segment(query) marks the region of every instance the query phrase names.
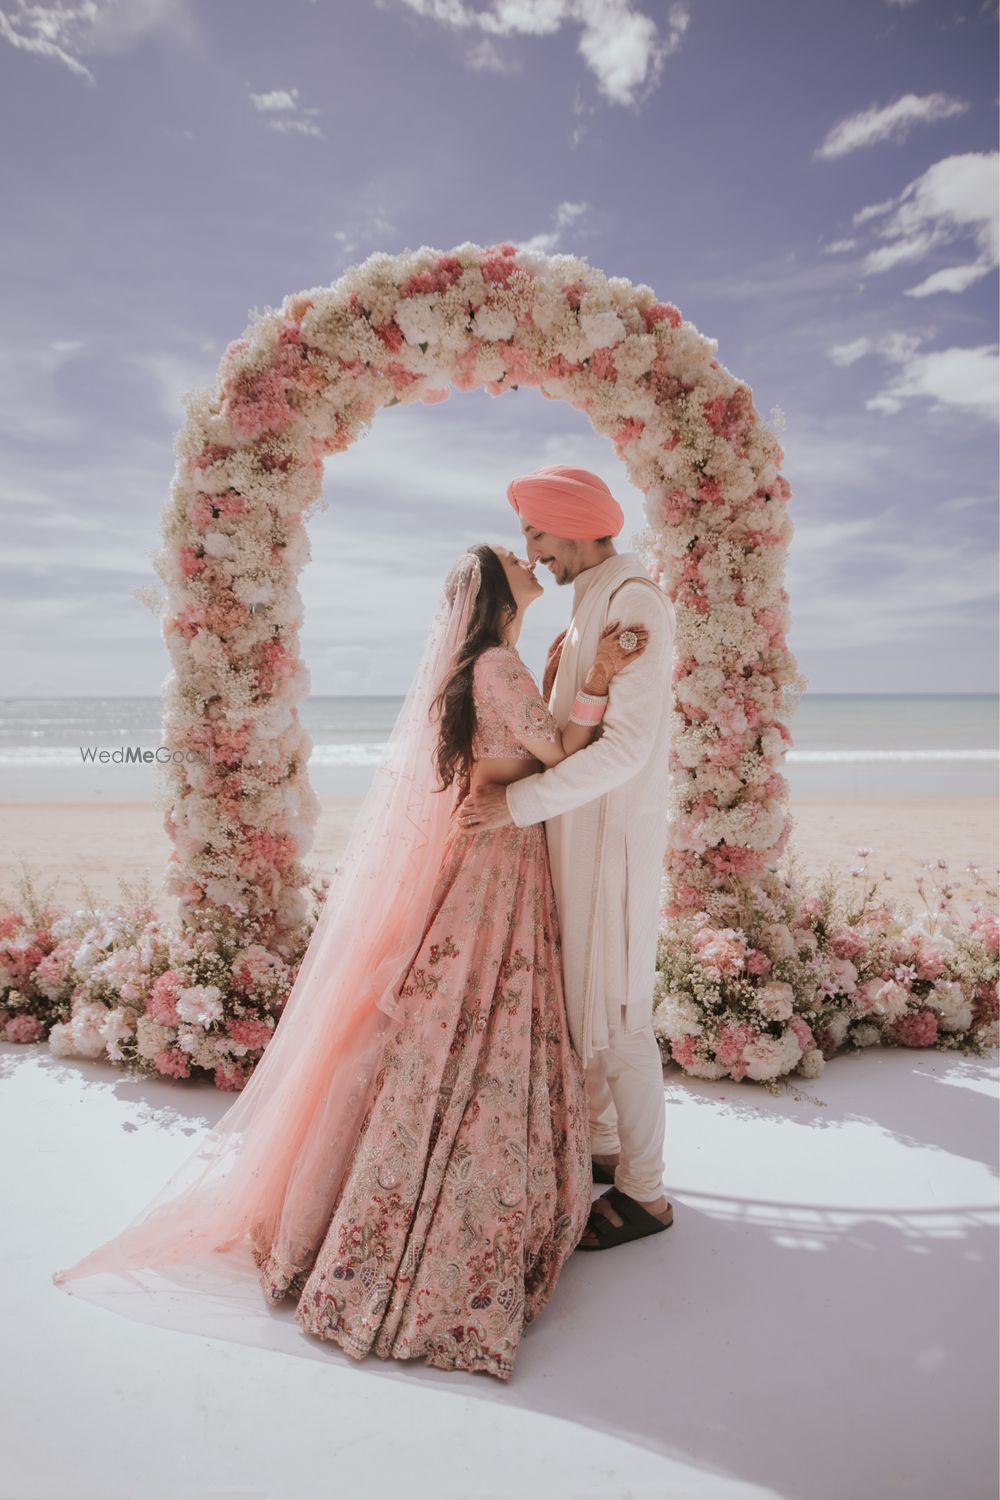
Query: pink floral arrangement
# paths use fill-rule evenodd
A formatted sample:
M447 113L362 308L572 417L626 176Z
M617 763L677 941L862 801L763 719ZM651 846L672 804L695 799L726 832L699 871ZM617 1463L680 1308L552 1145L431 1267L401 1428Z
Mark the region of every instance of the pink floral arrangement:
M958 889L949 879L935 880L929 896L923 871L916 882L925 910L918 916L885 898L865 865L871 849L858 849L863 863L851 871L862 887L860 897L829 871L815 890L798 876L793 857L787 874L763 886L715 891L701 911L671 920L660 939L653 1023L665 1059L693 1077L757 1081L774 1090L783 1075L816 1078L833 1054L879 1045L957 1049L979 1055L997 1046L1000 925L996 912L997 888L986 883L975 865L966 867L974 897L963 906L956 900ZM940 860L924 864L934 876L948 867Z
M161 921L146 893L100 912L90 904L73 911L40 900L29 877L21 883L23 910L0 914L0 1039L10 1042L46 1041L55 1055L108 1060L142 1074L181 1078L210 1076L221 1090L239 1090L245 1085L276 1027L306 946L280 953L244 940L243 930L222 915L215 929L191 930ZM316 920L330 881L310 886Z

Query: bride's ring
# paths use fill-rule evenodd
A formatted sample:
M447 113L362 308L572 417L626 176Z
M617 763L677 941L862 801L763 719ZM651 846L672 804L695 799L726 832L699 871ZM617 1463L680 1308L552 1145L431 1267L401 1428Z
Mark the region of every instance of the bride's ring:
M618 636L618 643L621 649L626 653L630 653L636 650L638 645L638 638L636 634L633 630L625 630Z

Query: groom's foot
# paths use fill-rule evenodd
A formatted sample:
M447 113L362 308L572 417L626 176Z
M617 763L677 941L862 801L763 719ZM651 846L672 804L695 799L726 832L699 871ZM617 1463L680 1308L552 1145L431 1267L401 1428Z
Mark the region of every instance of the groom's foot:
M673 1219L673 1208L664 1194L657 1199L650 1201L635 1200L649 1213L658 1219L665 1225L671 1224ZM603 1195L592 1202L592 1212L602 1213L617 1227L621 1227L624 1221ZM596 1233L588 1228L584 1233L579 1243L587 1248L599 1248L600 1242Z

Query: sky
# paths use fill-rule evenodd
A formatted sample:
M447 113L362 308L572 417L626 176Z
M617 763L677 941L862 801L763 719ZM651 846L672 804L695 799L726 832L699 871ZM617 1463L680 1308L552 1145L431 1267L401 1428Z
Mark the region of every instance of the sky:
M171 666L156 617L131 592L151 583L186 391L212 386L224 347L289 293L328 284L372 253L502 242L580 256L607 275L647 284L718 345L719 362L750 387L760 418L778 424L794 530L788 561L792 651L811 692L994 692L997 687L998 185L996 0L225 0L97 0L49 5L0 0L1 241L0 488L5 543L0 560L5 696L159 695ZM314 694L405 692L450 559L477 540L520 545L506 482L549 462L578 464L602 474L626 509L619 550L629 550L643 523L640 493L584 414L523 387L500 397L455 391L446 403L386 409L351 451L325 460L326 509L310 521L311 559L302 576L304 654ZM539 674L546 644L568 621L572 593L543 574L546 592L526 616L521 653Z

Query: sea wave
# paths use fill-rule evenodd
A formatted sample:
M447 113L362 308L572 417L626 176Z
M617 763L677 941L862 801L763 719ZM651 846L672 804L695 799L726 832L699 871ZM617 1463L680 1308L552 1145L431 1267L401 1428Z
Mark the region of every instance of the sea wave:
M879 750L881 749L835 749L789 750L784 759L789 764L953 762L973 762L986 763L1000 761L1000 749L953 749L943 748ZM92 757L101 750L123 747L87 747L89 758L85 761L78 746L7 746L0 749L0 766L19 767L72 767L99 768L103 764ZM318 744L312 748L309 764L318 767L376 767L382 764L388 749L388 742Z

